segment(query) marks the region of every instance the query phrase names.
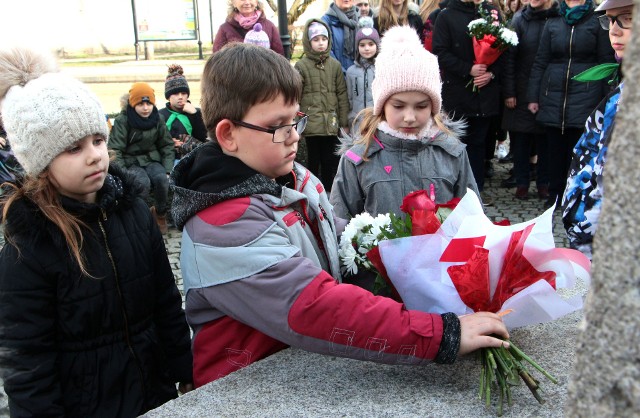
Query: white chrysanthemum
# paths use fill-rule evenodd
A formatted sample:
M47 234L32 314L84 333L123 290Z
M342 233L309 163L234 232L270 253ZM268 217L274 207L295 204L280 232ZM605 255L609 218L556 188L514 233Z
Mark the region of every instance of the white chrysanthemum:
M357 254L353 246L351 245L340 248L339 252L339 256L342 262L343 268L343 272L353 275L358 273L358 267L356 262Z
M513 31L509 29L505 28L501 28L500 31L500 38L506 43L512 46L514 46L518 45L518 39L517 34Z
M374 219L369 213L365 212L364 213L357 215L353 218L351 220L349 223L351 225L352 223L354 227L359 231L360 231L367 226L371 225L373 223L373 219Z
M473 21L469 22L468 27L469 30L473 30L475 26L480 25L484 25L487 23L485 19L483 18L478 18L480 19L471 20Z

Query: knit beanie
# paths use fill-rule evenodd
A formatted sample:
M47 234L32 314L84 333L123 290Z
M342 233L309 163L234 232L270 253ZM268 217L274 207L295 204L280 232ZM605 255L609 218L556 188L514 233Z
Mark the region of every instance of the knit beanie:
M183 92L190 96L190 91L188 83L186 79L183 74L183 68L178 64L172 64L168 66L168 74L165 81L165 98L168 100L171 95Z
M154 90L148 83L142 82L135 82L129 91L129 103L132 108L139 104L145 101L150 103L155 106L155 97Z
M321 35L323 35L328 38L329 37L327 27L324 25L318 22L313 22L309 25L308 30L308 37L310 42L314 37Z
M432 106L432 114L438 114L441 109L441 90L442 86L437 58L423 47L415 30L408 26L396 26L389 29L382 38L380 52L376 60L376 76L372 84L372 93L374 104L373 115L380 115L388 98L395 93L411 91L423 92L430 97Z
M244 43L248 43L263 47L269 49L270 47L270 41L268 35L262 30L262 26L260 23L256 23L253 28L254 29L247 32L244 39Z
M367 16L359 18L358 25L360 29L356 32L355 43L357 48L361 40L369 39L373 41L379 49L380 47L380 37L378 32L374 27L374 22L372 18Z
M49 53L39 53L32 50L15 48L0 51L0 96L3 122L15 156L28 175L36 176L46 169L52 160L79 140L90 135L98 134L107 139L109 134L105 114L97 97L81 82L65 74L59 73L54 59Z

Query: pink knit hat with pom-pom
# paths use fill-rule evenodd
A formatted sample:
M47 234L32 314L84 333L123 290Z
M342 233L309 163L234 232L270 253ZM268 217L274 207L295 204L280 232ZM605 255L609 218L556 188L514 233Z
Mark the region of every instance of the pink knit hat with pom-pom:
M263 30L261 23L256 23L253 28L254 29L247 32L244 39L244 43L249 43L269 49L270 47L270 40L267 34Z
M408 26L397 26L389 29L382 38L380 52L375 63L376 75L372 85L372 93L374 104L373 115L380 115L385 103L390 96L396 93L412 91L422 92L430 96L432 107L432 114L438 114L441 110L442 99L441 94L442 86L437 58L423 47L415 30Z

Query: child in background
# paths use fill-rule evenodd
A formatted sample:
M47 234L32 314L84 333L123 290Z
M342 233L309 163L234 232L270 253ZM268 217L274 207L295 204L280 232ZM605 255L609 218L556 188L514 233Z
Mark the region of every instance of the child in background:
M497 315L485 312L459 317L451 313L435 314L407 310L392 299L375 296L363 289L339 283L340 273L337 238L346 223L336 218L321 183L307 169L295 162L300 136L305 127L307 116L299 112L298 103L302 90L301 79L288 60L270 50L237 42L217 52L206 63L202 80L202 107L211 140L182 159L172 173L173 202L172 215L182 232L181 259L188 321L193 328L194 378L195 386L201 386L290 346L328 355L395 364L422 365L430 362L451 363L458 356L484 346L500 346L503 342L489 335L507 336L506 328Z
M441 112L441 84L437 58L423 48L414 29L404 26L391 28L382 39L381 51L376 60L376 77L372 85L374 106L364 110L358 138L350 149L346 145L331 192L331 201L338 217L350 218L365 211L373 215L388 213L400 214L400 206L404 197L410 192L423 189L428 190L433 186L437 203L444 203L455 197L462 197L468 188L478 193L464 146L458 139L464 125L451 122Z
M168 205L168 174L173 168L175 156L174 145L164 120L160 116L155 104L155 96L154 91L148 83L138 82L132 85L128 95L123 96L123 110L116 118L111 132L109 147L116 153L116 161L131 172L135 177L137 183L142 187L144 199L148 196L152 185L153 186L155 205L151 210L163 235L169 231L166 216Z
M187 81L183 74L183 68L177 64L173 64L168 67L168 74L165 81L165 97L168 101L163 109L158 111L165 121L167 129L174 143L176 161L198 145L206 140L207 134L202 117L201 110L193 105L189 100L190 92L189 86Z
M375 76L375 59L378 53L380 41L378 33L373 27L373 20L369 17L362 17L359 21L360 28L356 34L356 46L357 44L355 63L347 70L346 75L347 91L350 104L350 111L348 116L349 126L352 132L357 132L357 124L354 124L357 115L365 108L373 106L373 99L371 91L371 85Z
M349 100L344 75L339 62L334 58L330 56L331 46L331 41L328 28L321 19L311 19L306 22L303 37L304 56L294 65L302 77L303 87L302 97L300 103L300 110L310 116L304 136L307 147L307 164L312 173L320 178L325 187L330 187L336 174L339 158L336 154L336 150L339 144L338 134L341 127L348 133L348 124Z
M244 38L244 43L249 43L269 49L270 49L270 41L268 35L262 30L262 26L260 23L256 23L253 28L253 29L247 32Z
M11 416L126 417L137 416L177 397L176 381L183 393L192 387L192 361L188 327L162 237L146 205L136 194L136 187L124 169L110 165L107 147L108 127L98 98L82 83L57 71L53 58L22 49L0 52L0 97L3 101L3 119L17 158L27 173L19 186L12 186L1 203L6 243L0 252L0 368Z

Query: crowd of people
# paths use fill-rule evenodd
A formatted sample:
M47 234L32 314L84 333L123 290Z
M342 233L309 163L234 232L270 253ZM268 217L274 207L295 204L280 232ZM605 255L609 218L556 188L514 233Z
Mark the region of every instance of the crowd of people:
M498 314L483 312L462 316L411 311L391 298L373 295L370 277L343 278L336 247L348 219L363 212L398 214L403 197L414 190L429 189L438 204L472 191L490 204L483 191L488 162L507 131L514 163L515 198L529 199L531 157L537 157L536 191L547 207L559 204L571 245L590 256L603 198L606 153L624 85L619 65L631 36L632 0L606 0L597 7L591 0L533 0L490 3L477 0L424 1L420 7L407 0L381 0L375 9L368 1L336 0L325 14L304 24L302 57L293 66L283 53L278 34L257 0L229 0L229 16L220 29L203 73L201 109L189 102L190 87L180 65L170 65L165 82L165 108L158 110L154 88L136 81L122 100L122 109L110 129L98 99L84 84L58 71L53 57L24 48L0 50L1 147L12 152L21 170L2 188L2 219L6 243L0 252L0 364L12 416L137 416L185 392L222 377L289 346L320 353L382 363L419 366L428 362L449 363L478 348L503 346L509 333ZM511 26L521 40L490 65L477 63L467 24L485 14ZM185 300L184 310L161 236L168 230L168 218L182 231L181 262ZM299 141L307 141L309 168L297 162Z

